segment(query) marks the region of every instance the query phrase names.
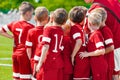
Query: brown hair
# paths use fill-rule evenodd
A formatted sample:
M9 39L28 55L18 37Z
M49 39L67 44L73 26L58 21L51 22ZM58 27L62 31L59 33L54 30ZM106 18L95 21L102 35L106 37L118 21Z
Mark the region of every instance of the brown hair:
M92 9L91 14L93 12L100 13L102 16L102 21L104 21L107 17L107 13L104 8L97 8L93 10Z
M69 17L71 21L75 23L79 23L83 21L85 17L85 9L84 11L83 7L79 6L76 6L72 8L69 13Z
M44 21L46 18L47 16L48 18L48 12L47 8L43 7L37 7L35 10L35 15L36 19L40 21Z
M61 25L65 23L68 17L66 16L68 16L66 10L62 8L58 8L60 9L56 9L54 12L54 17L53 15L54 20L56 23Z
M19 10L20 14L24 15L27 11L32 11L34 8L29 2L25 1L23 1L19 7Z

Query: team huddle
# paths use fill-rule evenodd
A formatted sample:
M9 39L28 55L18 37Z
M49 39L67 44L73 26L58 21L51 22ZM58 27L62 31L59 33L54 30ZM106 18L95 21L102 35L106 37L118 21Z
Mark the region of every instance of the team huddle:
M13 69L13 79L16 80L114 80L119 80L115 78L114 79L113 75L118 75L119 73L120 68L116 68L114 56L114 37L113 33L106 23L105 24L106 20L109 16L107 16L107 11L100 5L96 3L88 10L86 7L80 6L76 6L72 8L69 12L69 13L63 8L59 8L54 11L51 11L49 16L49 10L45 7L38 7L34 10L34 8L29 2L23 1L19 7L20 16L20 20L18 21L11 22L11 23L4 26L0 29L0 34L4 36L9 38L14 39L13 54L12 53ZM36 23L36 25L35 26L28 22L32 17L34 11L34 14L35 12L34 19ZM12 31L12 35L8 33Z

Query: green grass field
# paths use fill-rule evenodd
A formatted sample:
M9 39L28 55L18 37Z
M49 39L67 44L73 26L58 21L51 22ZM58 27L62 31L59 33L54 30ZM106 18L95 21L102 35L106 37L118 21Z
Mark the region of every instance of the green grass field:
M6 66L7 63L8 64L12 65L11 57L12 53L12 46L13 42L12 44L13 40L0 36L0 80L12 80L12 67L10 66ZM1 64L5 64L4 66ZM8 58L5 60L3 59Z

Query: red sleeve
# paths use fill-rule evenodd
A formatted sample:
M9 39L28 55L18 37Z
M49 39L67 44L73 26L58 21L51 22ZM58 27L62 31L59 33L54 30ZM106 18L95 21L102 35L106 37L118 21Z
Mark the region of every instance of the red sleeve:
M102 33L103 33L104 41L106 47L108 47L112 45L114 45L113 40L113 35L111 31L107 26Z
M47 44L49 45L51 41L51 36L50 35L52 32L50 27L48 27L44 29L42 41L42 45Z
M103 49L104 47L104 40L102 34L98 33L96 33L94 37L94 41L95 43L96 49Z
M26 47L32 47L33 45L33 40L35 35L33 35L33 32L31 28L28 32L27 37L26 43Z
M11 31L12 33L12 27L14 23L13 21L12 23L2 26L2 30L5 32Z
M83 33L80 29L75 26L74 25L71 29L71 35L72 39L76 41L77 39L81 39L82 41L82 37Z

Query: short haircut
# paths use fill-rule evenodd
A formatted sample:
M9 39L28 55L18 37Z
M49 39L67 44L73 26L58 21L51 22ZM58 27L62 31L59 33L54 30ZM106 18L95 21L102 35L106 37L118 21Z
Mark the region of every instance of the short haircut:
M42 21L46 20L46 17L48 17L48 12L47 8L43 7L37 7L35 10L35 16L37 20Z
M96 8L90 12L94 12L99 13L102 15L102 21L106 20L107 16L107 13L104 8Z
M30 2L24 1L23 1L19 7L19 11L21 15L24 15L27 11L31 11L35 8L31 5L33 4L28 3Z
M86 14L83 8L84 7L78 6L76 6L72 8L69 13L69 17L71 21L75 23L79 23L83 21L85 17L85 13Z
M88 22L93 25L96 26L100 26L100 25L102 21L102 15L98 13L94 12L92 14L91 12L88 16Z
M58 8L60 9L56 9L54 12L54 17L53 15L54 21L55 22L60 25L64 24L66 21L68 17L68 15L65 9L63 8Z

